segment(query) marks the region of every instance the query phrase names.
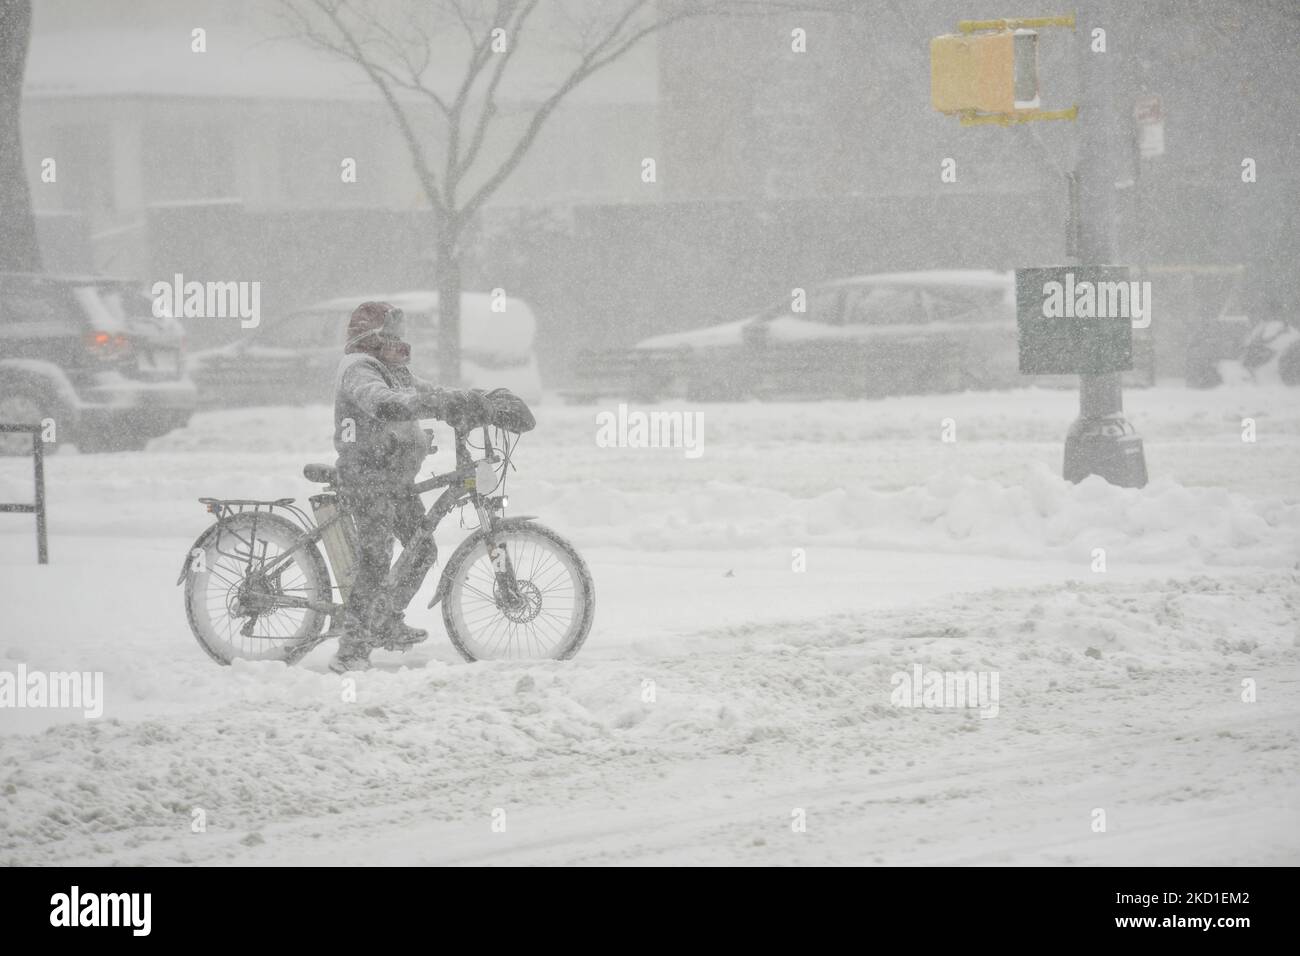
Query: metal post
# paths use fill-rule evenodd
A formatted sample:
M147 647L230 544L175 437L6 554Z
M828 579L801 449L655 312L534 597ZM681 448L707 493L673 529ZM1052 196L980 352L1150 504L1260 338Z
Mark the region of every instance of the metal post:
M38 559L39 564L48 564L43 456L43 441L39 431L33 430L33 452L35 495L34 503L37 529Z
M1112 264L1116 256L1115 223L1116 146L1122 141L1113 100L1112 75L1116 69L1114 52L1095 53L1088 48L1080 52L1080 137L1075 176L1078 185L1077 242L1073 252L1078 265L1098 266ZM1065 479L1076 482L1094 473L1114 484L1127 487L1142 487L1148 482L1142 441L1133 426L1124 418L1120 372L1080 375L1080 414L1067 433L1063 470ZM1111 0L1080 0L1078 20L1086 44L1094 27L1106 28L1109 43L1120 33L1111 16Z

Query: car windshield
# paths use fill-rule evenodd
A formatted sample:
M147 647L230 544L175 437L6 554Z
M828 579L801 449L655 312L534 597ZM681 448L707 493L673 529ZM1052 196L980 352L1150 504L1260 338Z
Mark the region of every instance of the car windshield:
M927 309L932 321L951 321L984 322L997 321L1007 316L1005 305L1008 290L1000 287L947 286L926 288L923 293Z
M346 332L350 314L348 310L331 310L324 311L305 311L264 319L253 344L260 347L290 349L343 349L346 341ZM428 312L407 312L405 316L405 339L414 346L434 345L435 330Z
M153 319L152 300L140 290L124 286L105 286L98 289L98 298L106 310L122 325L130 325L133 321Z
M797 312L792 300L783 301L760 315L761 321L769 321L787 318L792 318L800 321L827 324L835 324L839 314L840 291L835 288L809 290L804 300L803 309Z
M907 325L920 324L926 322L926 315L919 302L916 290L911 288L899 288L883 286L872 286L851 290L848 295L845 324L850 326Z

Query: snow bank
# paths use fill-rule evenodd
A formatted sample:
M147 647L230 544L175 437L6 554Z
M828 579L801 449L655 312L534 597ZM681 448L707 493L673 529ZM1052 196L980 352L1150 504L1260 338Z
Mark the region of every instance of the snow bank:
M1300 405L1292 388L1228 388L1205 392L1164 388L1135 392L1128 401L1147 442L1152 484L1141 490L1119 489L1095 478L1074 486L1059 478L1061 444L1077 396L1044 390L858 402L699 405L703 420L703 456L688 460L679 449L604 448L595 443L597 407L540 406L538 429L522 442L508 487L514 512L534 514L584 547L603 545L645 551L833 546L1091 562L1094 549L1105 549L1107 562L1290 568L1300 561ZM194 500L201 496L305 499L319 489L300 476L305 461L333 461L327 407L238 409L197 415L189 427L153 442L146 454L52 456L47 463L52 534L174 537L178 555L209 520ZM30 462L22 459L0 460L0 501L31 500ZM450 432L439 425L440 455L429 461L426 473L451 469ZM0 533L30 534L30 517L6 516ZM1242 442L1242 419L1254 419L1257 442ZM953 419L956 443L940 440L943 420ZM454 516L444 529L446 543L456 538Z
M861 483L806 497L775 489L708 480L687 491L624 490L615 480L533 481L512 488L512 511L536 515L580 544L652 551L811 547L821 545L919 552L981 554L1023 559L1058 558L1089 563L1096 548L1105 549L1107 561L1288 568L1300 563L1300 504L1277 495L1249 496L1215 488L1186 487L1166 478L1154 480L1146 489L1121 489L1094 477L1072 486L1040 462L1023 467L1016 478L979 478L947 472L898 491L880 491ZM210 521L195 500L200 495L270 498L296 495L301 505L314 488L298 476L301 461L278 456L281 473L214 477L200 460L185 460L124 480L55 481L50 494L52 534L139 536L177 535L185 545ZM0 500L31 500L30 478L0 477ZM30 517L8 519L10 533L29 533ZM443 534L452 535L453 517Z
M1168 479L1158 479L1144 489L1122 489L1093 477L1074 487L1040 463L1025 468L1018 483L945 474L897 492L881 492L861 485L804 498L765 489L709 481L689 496L621 491L609 483L592 481L563 486L541 484L529 497L529 506L585 542L654 550L810 546L820 544L906 551L984 554L1027 559L1051 557L1089 562L1094 548L1105 548L1108 561L1292 567L1300 560L1300 505L1275 497L1255 498L1218 489L1186 488Z

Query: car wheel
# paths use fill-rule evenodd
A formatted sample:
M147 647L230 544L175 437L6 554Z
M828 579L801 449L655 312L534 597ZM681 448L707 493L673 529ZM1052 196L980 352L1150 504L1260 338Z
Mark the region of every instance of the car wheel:
M22 424L39 425L47 419L53 418L51 407L43 395L27 390L5 389L0 391L0 424ZM0 433L0 456L30 455L32 450L32 436L24 433ZM48 455L57 452L58 442L45 442L44 453Z
M178 413L155 422L149 428L144 430L143 434L146 441L161 437L187 427L192 416L188 413Z
M744 400L752 391L754 379L739 365L721 362L716 365L702 363L688 373L685 385L685 399L691 402L730 402Z

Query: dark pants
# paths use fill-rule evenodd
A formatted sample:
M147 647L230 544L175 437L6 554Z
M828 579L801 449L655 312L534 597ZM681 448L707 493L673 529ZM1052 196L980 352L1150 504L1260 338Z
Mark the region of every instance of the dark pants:
M425 511L418 496L405 489L389 489L372 484L341 487L341 504L353 517L357 531L358 561L351 590L345 603L345 616L352 630L360 630L359 634L348 633L347 637L371 642L379 639L392 621L399 618L421 583L426 562L419 560L412 563L412 571L390 591L384 587L391 566L394 537L406 547L419 529ZM426 550L436 557L436 548L430 539Z

